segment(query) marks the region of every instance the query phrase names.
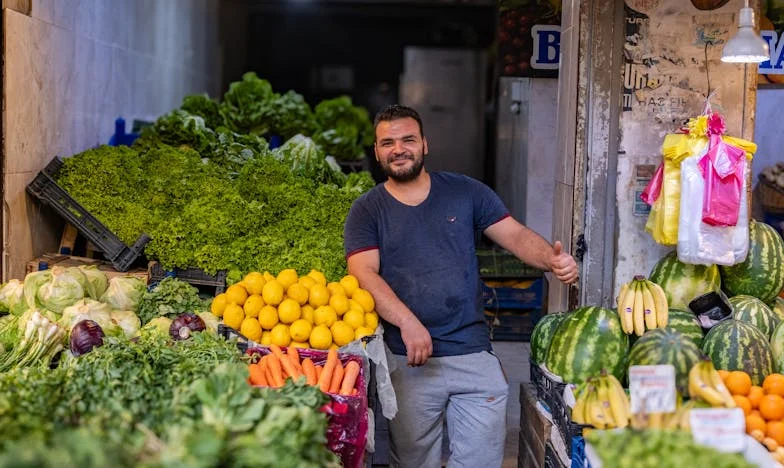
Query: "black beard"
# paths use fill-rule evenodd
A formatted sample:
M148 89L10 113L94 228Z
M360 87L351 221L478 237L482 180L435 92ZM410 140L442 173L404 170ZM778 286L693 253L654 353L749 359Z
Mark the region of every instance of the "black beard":
M424 158L420 158L417 162L414 158L414 164L409 169L404 172L394 172L390 165L382 165L382 169L386 176L391 179L398 182L408 182L417 178L423 169L424 163Z

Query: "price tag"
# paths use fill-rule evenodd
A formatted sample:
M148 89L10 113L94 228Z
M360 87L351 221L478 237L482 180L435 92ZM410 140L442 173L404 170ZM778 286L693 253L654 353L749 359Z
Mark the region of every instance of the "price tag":
M694 441L700 444L712 447L722 452L740 452L745 450L746 441L745 432L745 420L743 410L739 408L728 409L724 408L700 408L690 410L690 424Z
M629 370L631 405L631 410L634 414L642 412L649 413L665 413L674 412L676 408L675 372L673 365L653 365L651 366L631 366Z

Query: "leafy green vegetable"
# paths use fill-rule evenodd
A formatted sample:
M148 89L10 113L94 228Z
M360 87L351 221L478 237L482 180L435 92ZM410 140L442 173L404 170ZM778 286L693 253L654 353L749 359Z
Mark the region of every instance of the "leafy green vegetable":
M313 140L302 135L297 135L287 141L281 147L277 148L273 151L273 155L289 166L293 174L307 178L324 184L333 183L340 185L345 184L346 177L341 171L339 167L336 169L329 165L327 161L324 153Z
M199 297L197 289L189 284L174 277L167 277L151 290L144 293L139 303L139 317L142 324L146 324L153 319L159 317L173 318L185 312L196 313L206 309L205 302Z
M262 135L268 132L272 125L275 112L274 104L277 98L268 80L260 79L254 72L246 72L241 81L231 83L229 89L225 94L221 106L221 112L229 128L238 133L253 133Z
M141 136L142 142L146 139L158 139L163 143L174 146L186 145L199 152L206 151L215 141L214 131L208 128L203 117L191 114L184 110L176 109L161 117L150 127L144 129Z
M339 160L357 160L365 157L365 147L372 145L374 139L372 123L366 110L353 105L351 100L347 95L320 102L315 109L315 119L320 131L315 137L316 142L323 147L327 154L333 156Z
M193 115L203 118L206 126L211 129L216 129L224 125L224 119L220 112L220 106L218 102L210 98L205 94L189 95L184 98L180 109Z
M316 128L313 112L303 96L291 90L281 95L275 100L273 104L275 111L271 128L271 132L280 136L286 140L291 138L298 134L302 134L306 136L312 135Z

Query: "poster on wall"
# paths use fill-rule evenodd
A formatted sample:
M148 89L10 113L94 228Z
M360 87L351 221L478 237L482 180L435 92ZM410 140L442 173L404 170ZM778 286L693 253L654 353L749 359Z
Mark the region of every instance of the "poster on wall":
M499 0L499 21L497 43L501 76L522 77L557 77L560 58L561 0Z
M770 60L766 62L761 63L759 67L758 84L784 84L784 49L784 41L780 39L784 31L784 0L762 0L759 23L761 36L768 43L770 52Z

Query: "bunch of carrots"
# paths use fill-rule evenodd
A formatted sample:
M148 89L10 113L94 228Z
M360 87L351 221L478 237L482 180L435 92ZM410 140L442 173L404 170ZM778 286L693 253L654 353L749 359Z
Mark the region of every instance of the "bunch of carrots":
M308 385L318 386L324 392L348 396L355 395L359 392L355 387L360 371L359 363L350 360L344 367L340 361L335 349L329 349L324 365L315 365L310 358L300 359L297 348L290 346L286 348L286 354L278 345L270 344L270 353L265 355L257 362L249 366L250 376L249 380L251 384L257 386L282 387L288 378L295 380L304 376Z

